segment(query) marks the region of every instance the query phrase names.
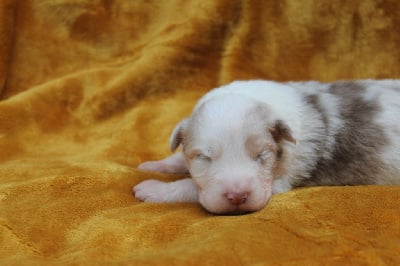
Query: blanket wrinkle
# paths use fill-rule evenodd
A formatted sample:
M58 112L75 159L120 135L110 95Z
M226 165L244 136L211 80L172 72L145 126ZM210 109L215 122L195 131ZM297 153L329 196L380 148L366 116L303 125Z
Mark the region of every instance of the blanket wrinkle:
M135 167L143 161L160 159L169 155L168 138L176 123L189 115L196 102L204 93L217 86L241 79L306 80L311 79L324 81L365 78L400 78L400 66L400 2L391 0L375 1L371 0L327 1L305 0L294 1L194 0L149 1L61 0L48 1L32 0L2 0L0 4L0 265L7 265L338 265L398 265L400 261L400 187L391 186L319 187L295 190L272 197L267 206L258 212L240 216L214 216L195 203L156 204L139 202L132 196L131 187L144 180L151 179L174 181L187 175L167 175L140 171Z
M15 34L14 33L15 14L17 9L16 6L17 4L15 0L5 0L0 3L0 22L1 20L0 29L0 58L3 58L0 61L0 100L2 95L7 79L8 70L10 62L10 58L12 53L13 42Z

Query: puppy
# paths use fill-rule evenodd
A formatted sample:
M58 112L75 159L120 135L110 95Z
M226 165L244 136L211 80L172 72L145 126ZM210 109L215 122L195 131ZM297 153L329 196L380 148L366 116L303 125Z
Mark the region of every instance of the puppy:
M182 150L163 160L146 162L138 167L142 170L169 173L189 173L192 177L168 183L149 179L137 185L132 189L137 199L148 202L198 202L210 212L219 214L258 211L266 205L272 194L284 192L296 187L315 186L384 184L400 184L400 80L373 80L345 81L330 83L308 82L295 82L283 83L258 80L254 81L237 81L209 92L199 101L190 117L183 120L175 127L170 138L170 147L173 152L180 146Z

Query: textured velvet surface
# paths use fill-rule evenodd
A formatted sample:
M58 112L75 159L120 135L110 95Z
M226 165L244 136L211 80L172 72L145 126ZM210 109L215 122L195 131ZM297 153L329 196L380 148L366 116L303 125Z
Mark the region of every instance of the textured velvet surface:
M330 80L364 78L400 78L400 2L396 0L367 0L333 1L308 0L288 1L275 0L261 1L202 0L134 1L66 0L36 1L1 0L0 8L0 265L82 264L219 265L400 265L400 188L395 186L339 187L300 189L273 197L268 206L259 212L242 216L212 216L196 204L151 204L138 202L131 196L131 187L144 179L176 180L179 176L146 173L134 169L141 161L169 156L168 139L174 124L187 115L199 97L212 88L236 79L261 78L279 80Z

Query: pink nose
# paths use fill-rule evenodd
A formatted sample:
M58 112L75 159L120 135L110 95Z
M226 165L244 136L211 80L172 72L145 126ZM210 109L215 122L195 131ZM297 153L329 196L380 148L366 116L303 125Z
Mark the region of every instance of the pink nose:
M234 205L240 205L246 202L247 198L248 198L248 194L247 192L239 193L232 192L228 192L227 194L226 192L226 198Z

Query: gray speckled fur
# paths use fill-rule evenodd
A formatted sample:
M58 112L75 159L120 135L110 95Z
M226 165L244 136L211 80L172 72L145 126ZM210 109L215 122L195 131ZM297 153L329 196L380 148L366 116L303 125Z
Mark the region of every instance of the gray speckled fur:
M377 122L377 115L386 107L376 98L367 99L366 95L371 84L380 87L381 91L377 95L385 93L385 90L392 89L397 91L397 97L400 102L400 82L393 83L387 88L387 81L344 81L329 84L312 82L298 83L288 83L301 91L305 104L310 106L319 116L318 122L326 133L307 140L303 145L313 144L318 155L313 168L305 175L297 175L289 181L293 187L323 185L360 185L386 183L380 181L384 175L393 175L388 179L397 180L388 183L400 184L400 167L383 160L381 154L384 153L384 149L390 142L385 128ZM334 143L329 148L326 144L326 137L330 130L329 125L329 114L320 99L323 94L326 99L336 99L337 117L342 123L334 135ZM398 118L400 123L400 108L397 108ZM392 126L399 128L398 124ZM399 149L399 144L395 142ZM315 90L316 85L319 89Z

